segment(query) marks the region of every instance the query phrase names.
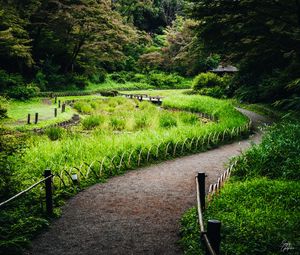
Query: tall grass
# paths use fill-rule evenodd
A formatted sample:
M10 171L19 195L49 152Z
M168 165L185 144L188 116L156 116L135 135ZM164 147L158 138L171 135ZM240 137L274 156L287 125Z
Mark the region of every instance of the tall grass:
M248 120L234 109L231 105L225 102L206 97L196 96L191 97L187 96L181 96L183 97L166 99L163 106L192 111L213 114L218 117L218 121L214 122L204 123L199 120L197 123L187 121L182 117L182 113L178 112L171 113L157 108L149 103L144 102L139 104L139 108L135 107L138 102L128 100L124 98L114 98L107 101L99 101L99 105L93 114L101 112L105 119L101 125L100 129L97 128L88 135L78 132L68 133L64 138L54 142L47 139L43 136L32 136L29 147L25 152L22 158L25 167L19 173L20 175L31 176L40 176L43 170L50 167L55 172L59 172L63 169L81 165L84 161L89 164L94 161L100 161L104 156L112 158L115 154L120 155L126 151L131 151L140 148L147 150L154 146L161 144L181 145L188 139L190 140L196 137L200 139L217 139L216 133L219 133L218 140L213 142L217 144L221 138L231 139L232 136L231 129L240 127L239 131L247 132L246 124ZM165 116L169 116L167 121L160 122ZM113 113L107 112L108 108L114 109ZM209 148L213 143L211 142L208 146ZM124 131L116 133L113 131ZM209 136L209 134L216 134L213 136ZM191 118L198 118L194 116Z
M249 255L267 255L282 254L285 243L292 249L286 254L296 255L299 248L299 228L300 224L299 215L300 208L299 197L300 183L292 181L273 180L263 179L253 179L242 182L235 182L227 184L223 189L221 195L213 200L209 205L205 214L205 220L212 219L219 219L222 223L222 237L221 250L222 254ZM205 254L204 248L201 249L200 236L196 208L193 208L186 213L182 219L182 238L181 242L184 248L186 254Z
M220 195L212 200L205 213L206 220L211 219L219 219L222 223L222 243L221 248L222 254L245 254L254 255L265 254L269 255L286 253L291 255L298 254L300 242L299 228L300 224L299 212L300 208L300 185L299 181L300 171L299 155L300 151L300 120L291 121L284 121L269 128L264 136L261 144L253 147L240 156L233 160L237 162L233 168L232 177L222 190ZM200 246L200 236L196 210L194 207L186 213L182 219L182 244L186 254L204 254L204 248Z
M234 169L234 175L236 179L243 180L249 178L264 176L273 179L279 179L300 180L300 122L289 122L282 122L269 128L260 145L254 146L249 150L239 157L237 159L238 164Z

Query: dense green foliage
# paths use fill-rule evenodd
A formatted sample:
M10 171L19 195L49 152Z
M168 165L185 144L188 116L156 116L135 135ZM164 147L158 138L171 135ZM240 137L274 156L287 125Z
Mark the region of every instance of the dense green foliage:
M78 1L54 0L31 0L25 1L11 0L9 1L0 1L0 43L1 47L0 56L0 93L6 93L13 98L25 99L29 96L33 96L31 88L38 88L42 91L53 90L51 91L84 89L90 83L104 83L108 73L123 71L137 73L133 82L140 82L140 72L146 74L154 70L176 73L183 75L192 75L216 66L220 59L218 55L210 53L204 53L203 44L199 45L195 40L196 36L195 27L198 22L186 18L186 0L146 0L114 1L82 0ZM124 83L123 77L117 78L117 74L113 74L114 81Z
M127 21L133 24L138 28L145 31L150 32L158 32L164 27L171 24L178 14L183 14L184 9L185 1L181 0L146 0L142 1L138 0L118 0L114 2L114 6L122 15L126 17Z
M217 75L213 73L207 72L209 73L202 73L195 77L193 82L193 86L194 90L198 90L205 87L211 88L210 87L220 86L222 82L222 78Z
M191 88L190 80L179 75L175 73L166 73L161 71L157 71L153 70L145 74L140 73L128 72L124 72L113 73L109 75L109 79L120 84L133 83L141 88L166 89L176 89Z
M211 96L217 98L226 98L230 85L232 82L232 77L227 75L222 76L222 77L217 75L213 73L207 72L209 73L202 73L195 77L193 81L193 86L194 92L203 95Z
M284 248L289 247L288 254L296 254L299 247L299 234L298 229L300 224L299 217L300 204L299 199L300 191L299 180L299 159L300 123L283 122L270 128L264 137L262 143L253 147L237 158L237 163L233 170L233 175L230 180L221 191L221 195L213 199L205 213L205 218L222 220L222 254L282 254ZM183 227L182 232L183 236L182 243L187 254L203 254L199 244L199 230L196 209L192 209L185 214L182 220Z
M299 195L300 183L292 181L283 181L263 179L252 179L244 182L236 182L227 184L223 190L221 196L213 200L206 212L206 219L216 218L222 222L222 244L221 246L222 254L234 254L238 255L243 254L255 255L262 254L282 254L286 244L293 249L286 253L295 255L299 246L299 235L298 230L300 222L299 219ZM187 254L205 254L200 247L200 236L196 209L194 208L185 214L182 220L183 227L182 232L185 238L181 241Z
M200 22L197 29L199 43L204 43L206 50L221 54L223 59L239 65L239 72L231 92L244 100L253 101L261 101L272 102L285 99L294 100L299 100L300 54L299 46L300 36L300 1L268 0L264 1L250 0L232 1L212 0L192 0L192 16ZM286 102L286 105L296 108L298 103Z
M300 127L299 123L288 122L284 122L270 127L261 144L253 147L244 154L238 158L238 165L234 169L234 176L240 180L244 180L246 178L251 178L263 176L272 179L280 179L299 180L300 176L300 160L299 156L300 150Z
M7 102L5 98L1 97L0 98L0 119L8 117L7 116Z
M233 63L239 68L239 72L226 88L219 86L202 89L201 94L222 98L236 96L243 100L252 101L276 102L276 105L289 109L299 109L299 33L299 14L300 4L298 0L286 3L282 0L276 1L241 1L151 0L110 1L86 0L75 1L59 0L31 0L25 1L0 1L0 93L6 92L9 96L24 100L33 95L37 87L42 91L53 90L73 90L86 88L90 83L97 84L105 82L108 73L114 73L109 76L120 87L126 83L122 73L118 78L117 72L126 72L137 74L130 78L130 82L144 84L157 87L148 77L164 75L159 72L176 73L185 76L192 76L209 70L220 64ZM164 88L174 87L174 81L162 86ZM159 74L150 74L154 71Z
M99 82L103 80L103 69L110 69L115 68L115 62L126 60L126 46L135 41L137 37L135 29L124 23L120 14L111 8L111 1L93 1L89 0L71 1L62 0L58 1L16 1L0 1L0 40L1 46L0 57L1 63L0 67L8 72L10 77L20 77L19 79L33 80L41 89L58 88L72 85L80 87L84 86L84 79L91 78ZM1 92L10 88L1 87ZM6 79L6 83L11 83L10 79ZM84 78L79 76L84 74Z

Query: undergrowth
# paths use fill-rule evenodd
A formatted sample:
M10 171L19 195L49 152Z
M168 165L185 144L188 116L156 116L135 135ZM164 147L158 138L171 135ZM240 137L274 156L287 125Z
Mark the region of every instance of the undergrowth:
M220 195L213 198L205 212L205 219L219 219L222 223L222 237L221 250L222 254L245 254L249 255L266 254L298 254L300 243L299 229L300 225L300 185L299 181L300 171L299 159L300 147L300 121L284 121L269 128L260 145L256 145L235 159L237 163L233 169L232 177L222 190ZM186 254L205 254L200 243L200 236L196 208L192 208L182 217L182 237L181 242Z

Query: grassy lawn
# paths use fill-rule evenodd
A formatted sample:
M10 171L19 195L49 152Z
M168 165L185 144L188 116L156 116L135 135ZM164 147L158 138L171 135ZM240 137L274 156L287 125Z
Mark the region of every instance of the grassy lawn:
M8 106L8 119L1 120L2 125L7 128L14 129L22 131L29 130L37 128L42 128L61 122L68 120L72 118L73 114L77 113L77 111L67 105L64 113L61 112L61 108L58 108L58 99L62 103L67 100L85 100L102 98L101 96L95 95L88 95L86 96L73 96L61 97L57 98L57 104L55 104L55 100L50 98L36 98L25 101L21 101L13 100L9 101ZM34 124L35 113L39 113L39 120L38 124ZM31 125L27 125L27 116L29 113L31 116ZM57 108L57 118L54 117L54 109Z

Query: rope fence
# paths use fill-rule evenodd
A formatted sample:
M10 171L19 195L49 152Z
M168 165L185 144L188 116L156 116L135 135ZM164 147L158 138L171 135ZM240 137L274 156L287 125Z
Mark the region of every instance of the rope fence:
M212 200L213 196L217 196L220 192L221 189L229 178L233 169L237 163L236 161L230 165L223 173L218 179L216 183L209 185L209 189L206 195L205 189L206 185L205 184L205 179L207 176L204 172L199 172L195 179L196 181L197 208L198 216L198 220L200 232L201 239L204 245L206 250L206 254L211 255L220 255L221 237L221 222L217 220L213 219L207 221L207 230L205 230L204 223L204 219L203 215L206 208L206 200L208 203Z
M58 187L66 187L67 182L69 185L92 178L99 178L112 176L118 174L127 170L136 168L158 160L163 160L178 156L186 155L186 154L204 150L217 145L235 137L238 137L247 132L250 127L249 123L242 127L230 129L225 129L224 131L214 132L201 136L197 136L189 138L186 138L182 141L162 142L156 145L148 147L135 148L117 153L111 156L105 156L102 158L89 164L86 162L78 168L74 167L71 173L61 172L55 180ZM210 185L209 200L213 193L214 194L218 193L218 191L223 184L230 175L231 170L233 166L226 170L215 185ZM77 171L78 182L74 182L74 175Z
M12 201L25 194L40 184L45 183L46 195L46 208L49 215L53 215L52 190L67 190L71 188L83 186L94 182L100 179L104 179L121 173L127 170L137 168L143 165L191 153L203 151L219 144L230 140L234 137L238 137L249 132L251 125L251 121L245 125L237 128L227 129L219 132L215 131L208 134L186 138L183 140L161 142L153 146L135 148L124 151L118 151L113 155L107 155L92 162L83 162L79 167L72 167L66 166L59 171L52 174L50 170L45 170L45 178L27 188L4 202L0 203L0 210ZM209 186L208 201L213 195L217 194L232 171L232 167L225 171L216 184ZM204 235L204 240L207 238Z
M52 179L54 175L50 172L52 171L48 169L44 171L44 178L22 191L10 198L0 203L0 209L2 209L13 201L28 193L30 191L37 186L43 183L45 184L46 198L45 196L46 202L46 210L48 215L52 215L53 214L53 210L52 191Z

